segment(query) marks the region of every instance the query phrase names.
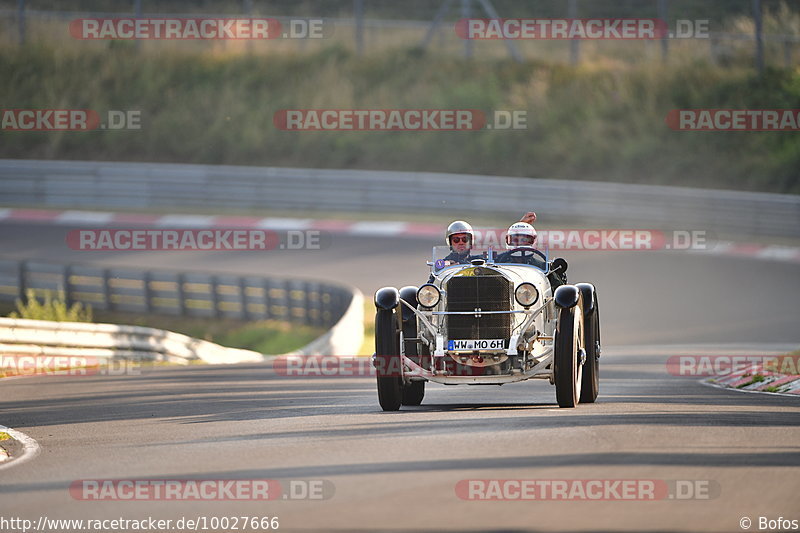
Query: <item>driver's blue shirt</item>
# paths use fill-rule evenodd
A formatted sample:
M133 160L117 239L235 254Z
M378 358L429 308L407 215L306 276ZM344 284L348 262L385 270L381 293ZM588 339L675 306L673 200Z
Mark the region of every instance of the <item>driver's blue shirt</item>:
M474 259L478 259L483 257L479 255L470 255L468 251L462 254L453 251L447 256L442 260L449 261L453 263L465 264L469 264Z
M481 259L484 257L480 255L470 255L468 251L462 254L453 251L448 255L444 258L439 261L448 262L450 265L455 264L470 264L473 259ZM432 272L429 278L428 283L432 283L434 279L434 275ZM437 270L444 267L442 266L437 266ZM439 262L437 260L437 265Z

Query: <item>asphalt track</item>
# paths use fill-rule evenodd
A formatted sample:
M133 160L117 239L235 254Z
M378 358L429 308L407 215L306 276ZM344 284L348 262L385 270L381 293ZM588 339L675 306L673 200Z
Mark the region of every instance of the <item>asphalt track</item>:
M570 280L595 282L601 298L604 352L601 362L601 394L597 403L568 410L556 408L553 388L543 380L499 387L430 387L423 405L396 413L380 413L372 378L289 378L275 374L270 365L171 367L143 369L140 375L26 378L0 381L0 422L36 438L43 451L31 461L0 470L0 517L176 519L203 516L279 516L281 530L444 530L741 531L740 518L750 517L757 532L759 517L800 519L800 399L719 390L667 372L666 358L679 354L771 354L798 347L800 265L672 252L567 252ZM370 295L378 286L418 283L426 277L424 261L433 243L426 239L336 236L327 250L259 253L135 252L128 254L68 250L63 236L71 228L3 223L0 227L3 255L22 258L323 278L351 283ZM268 502L80 501L67 490L75 479L278 479L287 488L291 480L326 480L325 500L277 500ZM688 481L695 487L710 487L708 498L667 498L656 501L471 501L460 499L455 489L459 481L472 479L608 479Z

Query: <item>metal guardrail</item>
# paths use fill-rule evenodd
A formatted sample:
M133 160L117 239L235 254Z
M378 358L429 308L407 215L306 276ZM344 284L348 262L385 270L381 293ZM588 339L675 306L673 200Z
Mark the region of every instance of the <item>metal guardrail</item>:
M731 235L800 237L800 196L644 185L434 173L170 164L19 160L0 160L0 206L27 206L144 209L196 208L208 212L217 209L274 209L300 211L335 210L354 212L401 213L450 213L464 218L472 213L507 216L534 209L542 220L573 223L632 225L649 228L699 229Z
M363 296L359 290L327 283L254 277L98 267L35 261L0 260L0 301L12 302L31 289L38 296L54 291L63 291L67 304L80 302L101 310L250 320L271 319L327 328L327 332L307 345L291 353L306 355L355 355L363 343ZM259 361L262 355L251 351L229 348L171 332L142 327L99 324L66 323L0 318L0 354L89 356L97 358L117 358L180 361L199 359L214 364Z
M0 316L0 352L3 356L52 357L70 358L69 367L84 361L94 363L115 358L136 360L177 362L185 364L194 360L201 360L213 364L226 364L263 361L263 355L253 351L226 347L177 333L145 327L109 324L77 323L5 318Z
M196 273L186 273L126 268L108 268L37 261L21 261L0 259L0 301L13 302L31 288L39 296L48 291L63 291L67 303L82 302L98 310L197 317L231 318L250 321L268 319L297 323L327 328L334 326L346 312L355 296L351 289L333 284L287 279L283 280L259 277Z

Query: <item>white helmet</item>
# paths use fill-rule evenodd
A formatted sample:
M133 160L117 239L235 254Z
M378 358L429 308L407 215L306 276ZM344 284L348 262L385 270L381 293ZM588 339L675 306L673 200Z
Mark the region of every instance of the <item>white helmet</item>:
M470 236L470 242L474 242L474 232L472 226L468 223L464 221L459 220L451 223L448 227L446 231L445 239L447 244L450 245L450 237L455 234L465 233Z
M525 246L533 247L535 243L537 234L532 225L524 222L517 222L509 226L506 237L506 248L509 249Z

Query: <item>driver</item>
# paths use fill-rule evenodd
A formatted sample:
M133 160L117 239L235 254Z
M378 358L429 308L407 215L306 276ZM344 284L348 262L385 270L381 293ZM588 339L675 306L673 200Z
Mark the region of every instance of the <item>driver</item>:
M506 238L506 245L507 251L498 255L496 263L511 263L526 264L538 267L543 270L548 270L544 260L533 252L537 235L535 230L532 225L526 222L517 222L508 227Z
M446 242L450 247L451 253L443 259L453 264L469 264L472 259L482 257L480 256L472 256L470 253L474 240L474 232L472 226L464 221L458 220L451 223L446 230Z
M526 264L534 266L544 271L548 271L548 267L543 258L531 250L535 247L537 233L531 224L526 222L517 222L509 227L506 237L506 247L508 251L498 255L496 263L511 263ZM553 289L568 282L565 272L552 271L547 275ZM535 220L535 215L529 212L524 218Z

